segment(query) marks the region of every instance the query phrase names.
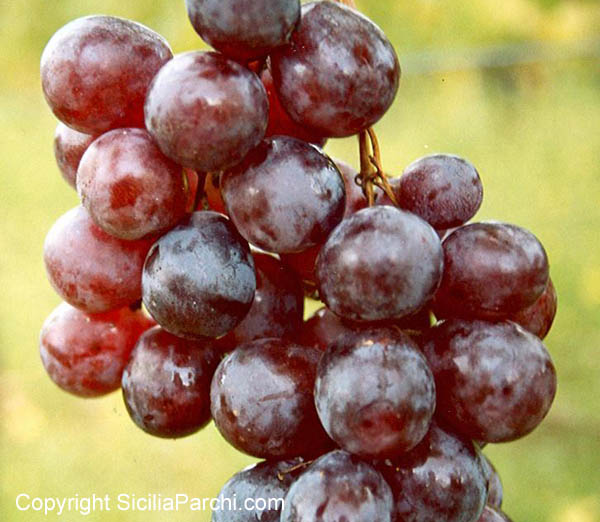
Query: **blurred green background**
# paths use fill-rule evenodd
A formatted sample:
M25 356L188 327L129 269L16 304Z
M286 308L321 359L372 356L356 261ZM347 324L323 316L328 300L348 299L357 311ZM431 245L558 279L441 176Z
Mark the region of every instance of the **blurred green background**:
M413 159L434 152L452 152L469 158L479 170L485 187L484 203L477 218L507 220L532 230L546 246L560 303L559 315L546 343L558 368L559 390L552 411L541 427L522 441L485 448L502 475L505 489L505 510L518 522L592 522L600 520L600 223L600 7L596 1L526 0L411 0L358 0L359 7L382 27L397 48L404 74L395 105L377 126L387 170L397 174ZM53 161L52 142L55 122L42 97L38 71L40 53L52 33L69 20L86 14L105 13L136 19L163 34L177 53L202 46L186 19L184 3L101 0L30 0L0 3L0 119L1 123L0 262L0 388L1 468L0 519L9 521L39 520L43 514L16 511L15 498L19 493L45 497L133 494L214 496L230 476L253 460L228 447L212 425L196 435L177 441L154 439L136 428L127 416L119 392L95 401L79 399L64 394L46 377L38 356L37 339L42 321L60 301L46 281L42 261L42 245L46 231L61 214L78 203L76 194L63 182ZM209 521L210 513L121 513L114 510L85 517L72 513L62 516L64 520ZM326 149L332 155L357 164L354 140L331 140Z

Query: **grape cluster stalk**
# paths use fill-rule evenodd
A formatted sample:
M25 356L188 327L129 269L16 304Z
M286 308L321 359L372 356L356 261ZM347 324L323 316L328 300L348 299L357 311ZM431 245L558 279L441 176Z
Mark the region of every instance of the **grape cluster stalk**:
M40 355L48 375L63 390L81 397L101 396L121 388L126 409L134 423L150 435L166 438L188 437L212 421L231 446L263 461L234 475L221 490L220 498L284 498L283 504L263 510L214 511L212 522L474 522L510 520L501 510L503 494L499 473L481 451L486 444L513 441L531 433L547 415L556 393L556 370L542 340L550 329L558 304L545 249L533 233L509 222L473 222L484 194L477 168L458 155L440 153L416 159L397 177L389 177L382 165L379 140L373 128L395 100L401 74L398 55L381 28L357 10L354 1L244 0L185 0L192 28L215 50L173 54L166 40L144 25L112 16L96 15L77 19L60 28L47 44L41 59L42 90L58 121L53 147L60 173L77 192L82 203L55 221L44 242L44 261L49 281L63 301L41 326ZM327 155L323 148L329 139L357 136L359 169ZM319 299L323 305L311 318L303 319L305 296Z

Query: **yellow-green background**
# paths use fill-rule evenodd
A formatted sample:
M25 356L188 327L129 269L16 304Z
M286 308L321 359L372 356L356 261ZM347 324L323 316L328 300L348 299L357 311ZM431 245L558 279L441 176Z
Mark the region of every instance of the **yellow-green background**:
M485 449L500 471L505 485L505 509L518 522L592 522L600 520L600 145L600 71L597 40L595 57L558 59L577 42L600 36L600 9L597 2L512 0L409 0L358 0L359 6L387 32L401 57L410 56L394 107L377 126L387 170L396 173L417 157L436 151L457 153L470 159L481 172L486 196L479 217L511 221L534 231L547 248L560 303L559 315L546 343L558 368L559 390L552 411L541 427L524 440ZM55 120L43 101L38 74L39 55L51 34L70 19L97 12L133 18L164 34L178 53L202 45L187 22L183 0L150 2L106 0L6 1L0 4L0 330L1 520L41 520L41 514L17 512L14 497L22 492L35 496L111 495L114 499L118 493L213 496L233 473L253 460L228 447L211 425L200 433L178 441L154 439L136 428L126 415L119 392L98 400L77 399L60 391L45 375L38 356L37 337L41 323L59 301L47 283L41 258L44 235L57 217L77 203L76 194L60 179L51 150ZM412 53L430 48L462 57L462 49L534 40L552 43L556 48L539 63L498 69L451 71L426 75L413 74L419 64ZM87 520L190 520L209 521L209 513L121 513L114 511L87 516ZM331 141L326 150L355 163L354 141ZM72 513L61 517L72 522L85 518Z

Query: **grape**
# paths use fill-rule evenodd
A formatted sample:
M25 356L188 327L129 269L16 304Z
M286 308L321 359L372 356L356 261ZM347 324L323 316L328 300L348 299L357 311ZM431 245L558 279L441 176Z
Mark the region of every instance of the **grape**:
M186 0L187 12L194 29L209 44L231 58L242 60L248 60L266 56L273 48L286 44L300 17L300 0Z
M401 207L420 216L437 229L445 229L458 226L463 224L473 217L481 205L483 194L482 184L478 173L471 163L457 156L446 154L438 154L421 158L410 164L404 171L397 183L395 194L398 202Z
M181 337L218 337L230 331L240 322L250 309L256 287L254 264L248 245L225 216L211 211L195 212L185 221L160 238L152 247L145 261L142 279L144 305L156 321L168 331Z
M290 337L298 331L302 324L304 298L301 284L293 273L277 259L269 255L255 253L253 256L256 274L256 290L251 308L246 316L233 330L220 340L221 344L233 349L240 344L262 338L273 337Z
M220 351L211 340L190 340L179 338L156 326L143 334L137 342L122 376L123 398L129 414L135 424L145 431L156 436L168 438L182 437L196 432L210 421L210 385L212 377L220 359Z
M556 391L556 374L551 358L539 338L510 321L492 323L481 321L455 320L447 320L431 330L423 349L432 369L436 381L438 412L454 429L475 440L491 442L506 442L525 436L539 424L548 412Z
M146 127L165 155L180 164L201 172L225 169L239 162L264 136L268 121L268 100L263 86L256 74L235 62L217 53L211 52L188 52L176 56L159 71L150 86L145 105L145 117Z
M392 522L393 499L390 488L381 475L372 466L341 450L337 450L320 457L292 485L284 501L284 507L281 514L281 522L339 522L343 521L362 522Z
M187 212L193 212L196 202L196 196L200 196L203 195L203 187L199 186L200 180L198 174L194 171L190 169L184 168L183 170L185 178L186 189L187 195L186 205L185 207ZM199 190L201 194L197 194Z
M229 215L241 234L251 243L267 251L280 253L299 252L324 241L330 232L342 219L345 202L344 182L335 164L316 147L291 137L278 136L266 139L247 156L242 163L221 175L221 192Z
M414 341L399 331L391 329L370 329L363 332L339 337L326 351L319 363L315 387L315 398L318 415L329 436L343 449L365 458L392 458L413 448L427 433L435 408L435 387L432 373Z
M162 65L172 58L172 53L166 41L156 33L141 24L116 17L95 15L77 19L67 24L54 34L44 49L41 60L42 87L48 104L57 118L70 127L84 133L99 134L111 129L121 127L144 127L143 106L149 84Z
M436 315L443 317L456 317L490 319L502 319L531 305L540 297L547 285L549 267L545 250L536 237L527 230L511 224L496 222L484 222L466 225L457 229L444 239L443 244L445 267L441 285L436 295Z
M44 245L44 261L48 278L57 293L70 304L86 312L101 312L128 305L140 299L141 295L141 278L143 263L151 242L146 240L134 241L125 241L112 237L95 225L86 210L79 206L72 209L57 220L47 234Z
M281 260L291 267L301 280L311 286L316 286L316 279L315 268L316 260L323 244L318 244L300 252L287 254L280 254Z
M74 189L76 186L76 181L77 169L80 162L81 158L88 147L94 140L95 136L77 131L67 126L63 123L59 122L56 128L54 139L54 151L56 162L63 177Z
M320 297L331 310L341 316L354 320L370 321L394 319L409 315L423 307L437 289L442 274L443 264L442 248L437 234L427 223L417 216L390 206L377 206L364 209L347 218L332 232L317 258L316 271Z
M65 391L83 397L95 397L109 393L119 388L122 374L130 354L139 336L155 323L139 310L132 310L126 307L99 314L88 314L77 309L66 303L61 303L45 321L40 334L40 353L43 365L51 379Z
M269 121L265 136L284 135L294 137L303 141L310 142L322 148L325 144L327 139L304 127L293 121L287 113L279 100L278 96L273 84L272 74L268 66L261 72L260 77L266 90L269 102Z
M510 316L509 319L521 325L522 327L531 332L541 339L545 338L551 328L557 309L557 297L555 289L551 279L549 278L546 288L540 297L531 305Z
M503 486L499 475L490 460L482 453L480 453L482 466L486 480L488 493L486 503L488 505L498 509L501 507L503 498Z
M218 496L221 510L213 510L211 522L279 522L283 500L290 486L298 476L302 467L302 459L296 459L287 461L265 461L251 466L233 476L223 487ZM264 509L246 509L245 503L248 498L255 505L257 500L269 502L281 499L277 506L268 506Z
M158 234L172 228L185 214L188 197L182 168L163 155L145 130L131 128L110 130L94 141L82 157L78 172L77 187L82 203L98 226L115 237L131 240Z
M225 439L238 449L259 458L279 459L297 456L317 456L327 451L331 443L320 424L314 405L313 390L317 364L320 356L319 351L278 339L263 339L241 345L221 363L214 376L211 389L211 405L213 418L217 427Z
M487 505L484 509L479 519L477 519L477 522L512 522L505 514L491 506Z
M390 486L394 497L396 522L472 522L478 518L484 507L486 495L486 482L479 457L472 442L460 438L434 422L422 442L410 452L392 461L382 464L378 468Z
M393 101L399 84L400 69L394 49L382 31L370 20L356 11L341 4L328 1L319 1L303 5L301 22L291 41L290 45L275 51L271 56L271 67L274 83L283 106L294 121L324 136L339 137L354 135L372 125L381 118Z

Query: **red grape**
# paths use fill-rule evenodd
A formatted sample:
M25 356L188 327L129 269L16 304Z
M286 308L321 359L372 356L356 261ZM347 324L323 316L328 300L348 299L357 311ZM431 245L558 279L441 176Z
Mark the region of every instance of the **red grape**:
M435 298L436 303L435 312L441 317L456 317L490 319L503 319L533 304L541 295L546 287L549 275L548 260L544 248L533 234L522 228L511 224L496 222L484 222L466 225L458 228L444 239L443 244L445 268L441 284Z
M160 238L151 248L145 261L142 280L144 304L156 321L168 331L182 337L218 337L232 330L244 317L250 309L256 287L254 264L248 245L225 216L211 211L200 211L194 213L185 221Z
M176 56L159 71L150 86L145 105L145 115L146 127L158 144L163 153L181 165L203 172L225 169L237 163L255 146L263 139L268 121L268 102L265 90L259 78L253 73L238 63L214 52L188 52Z
M111 236L95 225L84 207L78 206L60 217L48 232L44 245L44 260L49 281L60 296L71 305L88 312L101 312L128 305L140 299L141 295L141 279L143 263L151 242L146 240L126 241Z
M90 134L99 134L111 129L121 127L144 127L143 106L149 84L162 65L172 58L172 53L167 42L159 35L141 24L116 17L95 15L77 19L67 24L54 34L44 50L41 60L42 87L48 104L58 119L78 131Z
M313 391L317 365L320 355L319 351L278 339L263 339L241 345L221 363L214 376L211 389L211 401L212 415L217 427L225 439L238 449L256 457L274 459L287 458L297 456L317 456L325 452L332 445L320 424L314 405Z
M452 428L475 440L490 442L503 442L515 440L528 434L542 421L551 406L556 390L556 373L551 359L540 339L511 321L496 323L452 319L445 321L431 330L423 349L431 367L436 381L438 412Z
M345 202L344 183L339 171L331 159L314 146L291 137L277 136L265 140L247 155L244 161L221 176L221 192L229 215L241 234L251 243L267 251L280 253L299 252L324 241L330 232L342 219Z
M65 303L61 303L45 321L40 334L40 353L43 365L51 379L65 391L83 397L95 397L109 393L119 388L122 374L131 352L140 335L155 323L140 310L132 310L127 307L98 314L87 314Z
M432 296L439 284L443 267L443 259L440 241L433 228L417 216L390 206L376 206L361 210L344 220L332 233L319 253L316 268L320 297L331 310L340 316L354 320L369 321L397 319L417 312Z
M541 339L545 338L551 327L557 311L557 295L551 278L549 278L546 288L540 297L531 305L509 316L509 319L519 324L527 330L533 333Z
M138 341L123 374L122 381L123 397L128 411L132 419L141 429L155 436L170 438L182 437L196 432L210 421L210 383L215 370L220 360L220 349L216 347L212 340L190 340L179 338L156 326L143 334Z
M315 400L319 417L328 434L342 449L365 458L393 458L413 448L427 433L435 408L435 387L432 373L414 341L399 331L391 329L372 329L339 337L327 350L320 360L315 386Z
M159 234L173 227L186 213L187 195L183 169L161 153L146 130L130 128L110 130L94 141L82 157L78 172L77 187L82 203L98 226L115 237L131 240Z
M300 25L293 35L290 45L275 51L271 56L271 69L275 86L282 104L293 120L323 136L340 137L356 134L372 125L381 118L393 101L399 84L400 69L394 49L382 31L370 20L358 12L339 3L327 1L318 1L303 5Z
M187 12L194 29L209 44L222 53L234 59L248 60L266 56L274 48L286 44L300 17L300 0L186 0Z

